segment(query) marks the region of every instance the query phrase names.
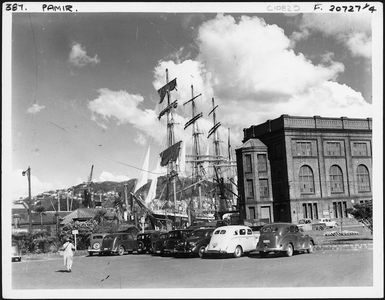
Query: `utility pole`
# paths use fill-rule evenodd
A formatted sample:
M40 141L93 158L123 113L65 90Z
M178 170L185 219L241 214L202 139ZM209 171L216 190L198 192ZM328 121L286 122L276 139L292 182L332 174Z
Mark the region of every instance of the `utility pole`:
M60 213L61 209L60 196L60 192L59 190L57 194L58 200L58 210Z
M126 206L126 210L124 216L125 221L127 221L129 208L128 199L128 195L127 193L128 185L126 182L124 185L124 197Z
M32 226L31 209L31 179L30 181L31 173L31 169L29 166L27 170L22 172L23 177L24 176L27 175L28 183L28 214L29 226L28 228L30 234L32 231Z

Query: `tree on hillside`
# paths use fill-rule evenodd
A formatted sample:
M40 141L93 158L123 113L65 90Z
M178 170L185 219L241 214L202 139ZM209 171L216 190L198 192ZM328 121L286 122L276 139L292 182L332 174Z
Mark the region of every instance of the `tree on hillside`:
M105 217L105 215L107 212L107 210L103 209L102 210L98 210L95 215L93 219L99 224L104 221Z
M355 204L352 208L348 208L347 211L349 214L353 215L354 218L365 225L371 232L372 234L373 230L373 220L372 205L372 201L360 204Z
M42 216L46 214L45 213L46 210L44 206L40 205L40 206L35 207L34 211L38 214L40 215L41 224L41 228L43 231L43 223Z

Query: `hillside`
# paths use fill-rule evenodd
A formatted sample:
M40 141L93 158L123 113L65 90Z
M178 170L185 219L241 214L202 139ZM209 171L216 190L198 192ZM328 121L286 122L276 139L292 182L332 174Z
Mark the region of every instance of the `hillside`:
M74 210L82 206L85 188L84 183L58 191L50 191L36 196L35 206L42 205L48 210L53 210L58 208L58 193L60 196L60 210L64 211L67 210L67 198L69 202L69 208ZM118 182L108 181L91 183L91 187L94 193L94 199L97 200L101 199L104 207L113 207L114 199L117 198L124 197L124 185L128 184L128 193L133 192L137 178L126 181ZM197 186L189 187L193 182L190 178L181 177L176 179L177 199L189 199L192 197L199 197L199 192ZM162 176L158 178L155 198L165 201L167 198L166 176ZM211 199L217 191L217 187L213 182L203 181L201 184L201 193L203 197ZM141 187L137 192L145 200L152 181L148 181L148 183ZM169 199L172 199L173 195L173 186L171 182L168 189ZM67 191L74 191L68 194Z

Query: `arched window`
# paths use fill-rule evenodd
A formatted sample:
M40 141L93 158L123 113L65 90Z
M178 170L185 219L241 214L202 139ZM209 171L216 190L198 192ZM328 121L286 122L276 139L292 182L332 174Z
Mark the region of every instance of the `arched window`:
M357 169L357 173L358 191L361 192L367 192L371 191L370 184L369 172L366 166L361 164L362 165L358 165Z
M314 193L314 179L312 170L309 166L305 165L300 168L299 176L300 186L300 190L301 194L305 194Z
M344 192L343 174L341 169L339 166L335 165L334 165L330 167L330 181L331 193L340 193Z

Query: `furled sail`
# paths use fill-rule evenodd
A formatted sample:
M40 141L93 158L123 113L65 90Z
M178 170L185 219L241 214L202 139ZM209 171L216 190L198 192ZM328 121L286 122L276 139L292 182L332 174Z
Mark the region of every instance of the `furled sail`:
M160 120L162 116L169 112L172 108L177 108L177 100L176 100L173 102L164 109L159 113L158 118Z

